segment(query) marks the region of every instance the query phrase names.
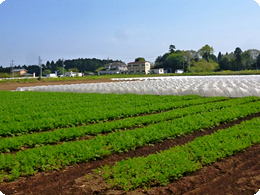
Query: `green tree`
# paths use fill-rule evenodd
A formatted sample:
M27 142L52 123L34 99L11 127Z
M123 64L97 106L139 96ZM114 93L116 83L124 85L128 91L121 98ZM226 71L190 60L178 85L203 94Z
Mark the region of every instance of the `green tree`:
M103 70L104 69L105 71L105 67L100 67L98 68L93 72L97 73L101 70Z
M50 69L46 69L43 71L43 75L45 75L46 77L46 75L51 73L51 70Z
M175 49L176 49L175 45L170 45L169 48L169 53L174 53Z
M63 74L63 67L59 67L57 68L58 74L64 75ZM65 75L66 70L64 67L64 73Z
M201 57L209 62L210 56L211 55L215 52L214 51L213 47L208 46L210 45L206 45L204 46L200 49L199 49L198 53L199 53Z
M199 60L198 62L194 62L192 67L190 69L191 72L211 72L216 70L219 69L219 65L215 62L212 60L211 60L208 62L207 60L203 59Z
M224 56L220 62L219 61L219 66L220 70L231 70L231 63L227 56Z
M59 58L57 62L56 60L56 66L58 70L58 67L62 67L62 60L60 59Z
M57 65L58 64L54 63L54 61L51 61L50 66L52 72L53 72L57 70Z
M46 67L47 69L51 69L51 64L48 60L46 63Z
M260 67L260 53L257 57L256 62L256 69L258 70Z
M145 58L141 57L139 57L135 59L135 62L145 62Z
M192 50L185 50L187 51L182 51L182 53L184 60L188 65L188 66L190 70L191 65L191 61L198 61L198 53L196 51Z
M250 55L250 59L247 55L248 59L245 61L247 62L250 69L256 69L257 67L256 68L257 64L257 58L260 53L260 51L255 49L250 49L246 50L244 53L243 51L242 57L242 61L244 64L245 60L243 54L246 53L247 53Z
M176 52L169 54L167 58L167 63L168 67L172 69L173 73L176 69L183 69L184 61L183 55L182 52Z
M235 70L241 70L242 68L242 53L243 53L241 49L238 47L237 47L234 52L235 61L234 59L235 65Z
M222 60L223 55L222 55L220 51L218 54L217 60L218 58L218 62L219 64Z
M247 69L247 70L251 69L251 67L254 63L254 61L249 50L246 51L241 54L242 62L242 69Z

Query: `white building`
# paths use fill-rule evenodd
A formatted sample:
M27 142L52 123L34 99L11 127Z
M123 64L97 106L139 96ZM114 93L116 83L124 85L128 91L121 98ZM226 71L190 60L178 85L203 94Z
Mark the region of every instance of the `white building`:
M128 63L127 69L128 67L128 73L133 74L148 74L150 72L151 66L150 62L146 61L144 62L132 62Z
M153 74L164 74L164 69L162 68L158 68L160 69L151 69L150 73Z
M51 74L47 74L46 77L55 78L58 76L54 73L49 73Z

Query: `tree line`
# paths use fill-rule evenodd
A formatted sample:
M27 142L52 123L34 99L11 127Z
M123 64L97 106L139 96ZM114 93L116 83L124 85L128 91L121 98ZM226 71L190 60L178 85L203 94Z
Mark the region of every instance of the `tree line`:
M173 72L178 69L182 69L186 72L204 72L221 71L225 71L229 70L231 71L252 70L256 70L260 69L260 51L255 49L250 49L243 52L240 47L235 48L234 52L222 54L220 51L216 57L214 54L214 49L208 45L203 46L202 48L197 51L191 50L177 50L174 44L169 46L169 51L162 55L157 57L155 61L155 65L154 68L163 68Z
M214 50L212 46L206 45L201 48L197 51L191 50L177 50L174 44L169 46L169 51L164 54L157 57L154 64L154 68L163 68L170 72L174 72L178 69L182 69L186 72L202 72L223 71L227 71L256 70L260 69L260 51L255 49L249 49L243 52L240 47L235 48L234 52L222 54L220 51L216 57L214 54ZM104 68L105 64L115 62L123 62L120 60L101 59L91 58L80 58L79 59L65 60L60 59L55 62L53 61L47 61L46 64L42 64L43 75L58 71L58 74L63 74L63 64L65 71L81 72L85 73L90 72L96 72L100 69ZM22 65L14 66L15 69L20 68L25 68L30 74L35 73L37 77L40 73L40 69L38 65ZM10 77L11 70L10 67L4 67L0 66L0 73L5 77Z
M58 74L63 74L63 64L65 72L70 71L77 72L81 72L85 73L90 72L94 72L100 68L104 68L105 64L115 62L123 62L119 60L103 59L104 60L93 58L92 59L88 58L82 59L84 58L80 58L78 59L66 60L58 59L56 62L52 61L47 61L46 64L42 64L42 68L43 74L44 75L58 71ZM40 69L38 65L24 65L22 66L20 65L12 67L15 69L19 69L23 68L27 70L29 74L30 73L35 73L36 75L40 75ZM4 73L9 74L11 73L11 68L9 67L4 67L0 66L0 73Z

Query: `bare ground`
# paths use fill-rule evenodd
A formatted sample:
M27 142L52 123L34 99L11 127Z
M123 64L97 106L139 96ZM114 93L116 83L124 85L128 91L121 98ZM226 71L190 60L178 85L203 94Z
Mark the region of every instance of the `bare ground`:
M119 82L117 81L113 81L109 79L99 79L95 80L78 80L64 81L51 81L47 82L43 81L39 81L31 83L30 82L26 83L10 83L0 84L0 90L15 90L19 87L26 87L35 86L52 85L60 85L75 84L92 83L110 82Z

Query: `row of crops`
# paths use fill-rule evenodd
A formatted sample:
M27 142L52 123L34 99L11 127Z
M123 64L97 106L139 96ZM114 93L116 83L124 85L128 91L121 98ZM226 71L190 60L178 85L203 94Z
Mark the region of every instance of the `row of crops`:
M0 152L10 152L22 149L24 147L34 147L38 145L49 144L54 144L65 140L67 141L89 135L96 135L102 133L107 133L112 132L117 130L143 126L179 118L198 113L207 112L214 111L212 110L227 108L242 105L248 103L253 102L259 99L255 97L248 97L241 99L232 99L228 101L224 101L216 102L214 101L221 100L226 100L221 98L211 98L196 100L197 101L190 100L190 103L193 102L193 105L188 107L183 108L179 108L164 112L151 115L132 117L122 119L109 122L102 122L90 125L82 126L78 127L58 129L54 131L38 133L28 134L23 135L10 138L11 137L2 138L0 144ZM203 102L205 104L200 104Z
M157 143L167 139L171 139L215 126L259 113L260 109L260 102L258 97L248 97L233 99L222 97L213 97L203 98L199 96L162 96L126 94L122 95L110 94L87 94L32 92L0 92L0 117L1 132L0 145L0 181L11 181L22 176L30 176L40 171L59 170L66 166L84 162L88 162L107 157L113 154L136 149L145 145ZM143 186L148 186L154 183L165 184L181 176L199 169L203 164L207 164L230 155L260 141L260 120L257 118L208 136L199 138L190 143L183 146L178 146L166 151L146 157L137 158L119 162L114 166L108 166L98 169L98 173L102 175L113 186L127 190Z
M128 190L135 189L139 187L155 185L156 184L165 185L183 176L196 171L204 166L215 162L233 154L244 150L248 147L260 142L260 129L259 131L260 121L259 117L252 120L243 122L231 128L219 131L211 135L207 135L203 137L200 137L189 143L182 146L177 146L165 151L155 154L150 155L147 157L140 157L121 161L112 166L105 166L95 171L98 174L102 175L107 181L111 187Z
M132 94L123 95L109 94L86 94L64 93L50 93L28 92L19 93L0 91L1 98L0 107L0 116L5 116L0 118L0 136L4 137L39 131L44 131L53 129L78 125L84 125L88 123L94 123L102 121L112 120L131 116L162 111L175 108L188 106L194 102L184 101L182 100L191 100L195 101L201 99L199 96L161 96L146 95L140 96Z

